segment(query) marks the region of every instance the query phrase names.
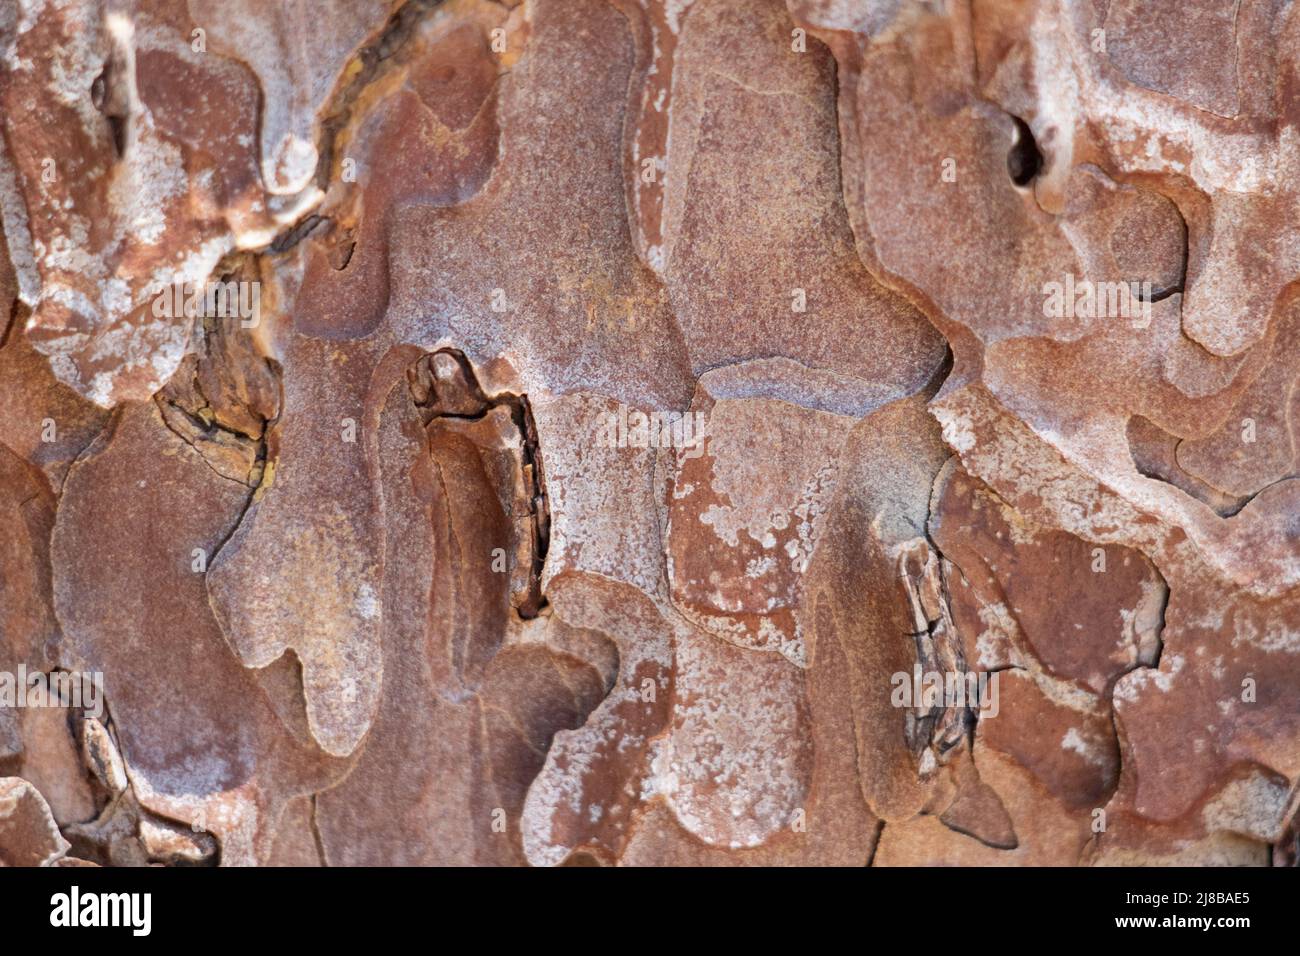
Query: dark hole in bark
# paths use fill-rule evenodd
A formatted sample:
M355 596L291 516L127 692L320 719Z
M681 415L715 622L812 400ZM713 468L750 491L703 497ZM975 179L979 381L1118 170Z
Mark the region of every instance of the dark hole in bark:
M1041 171L1043 164L1043 157L1037 146L1030 128L1026 122L1018 117L1012 117L1016 125L1016 138L1008 154L1007 160L1008 170L1012 180L1017 186L1026 187Z

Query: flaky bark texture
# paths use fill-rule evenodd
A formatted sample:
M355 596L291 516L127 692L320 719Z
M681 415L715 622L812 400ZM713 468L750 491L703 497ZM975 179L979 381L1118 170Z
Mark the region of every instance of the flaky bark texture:
M1280 0L0 0L0 863L204 865L497 864L1294 864L1300 851L1300 489L1293 405L1300 326L1300 9Z

